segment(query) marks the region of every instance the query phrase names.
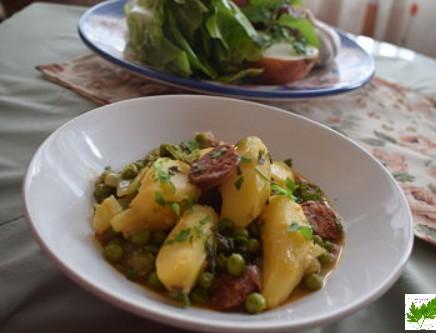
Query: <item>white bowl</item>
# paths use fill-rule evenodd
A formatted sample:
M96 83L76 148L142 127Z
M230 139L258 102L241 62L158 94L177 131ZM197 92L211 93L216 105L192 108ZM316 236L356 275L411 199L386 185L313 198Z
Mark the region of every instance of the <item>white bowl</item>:
M274 332L295 330L324 324L342 317L365 306L383 294L398 278L410 254L413 242L412 219L406 200L395 181L383 166L357 145L338 133L316 123L273 107L225 98L201 96L165 96L134 99L102 107L74 119L57 130L41 145L30 163L24 182L24 197L28 220L41 246L61 270L80 285L98 296L124 309L153 320L180 327L196 330L252 332ZM222 313L193 307L182 310L169 304L161 297L127 280L105 262L91 237L92 182L107 164L118 168L127 162L143 157L146 152L162 142L177 142L203 130L211 130L222 140L233 142L247 135L256 135L262 138L276 159L292 158L297 169L324 189L343 219L346 241L341 261L330 277L325 288L295 302L255 316L237 313Z

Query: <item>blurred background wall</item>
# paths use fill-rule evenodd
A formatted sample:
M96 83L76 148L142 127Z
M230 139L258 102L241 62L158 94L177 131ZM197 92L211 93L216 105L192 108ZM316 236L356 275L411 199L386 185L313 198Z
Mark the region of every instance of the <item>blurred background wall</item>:
M367 35L376 39L407 47L429 56L436 57L436 36L432 35L436 33L436 0L305 0L305 6L311 9L321 20L348 32ZM0 0L3 5L6 16L11 15L35 0ZM96 0L44 0L44 2L51 2L89 6L102 1Z

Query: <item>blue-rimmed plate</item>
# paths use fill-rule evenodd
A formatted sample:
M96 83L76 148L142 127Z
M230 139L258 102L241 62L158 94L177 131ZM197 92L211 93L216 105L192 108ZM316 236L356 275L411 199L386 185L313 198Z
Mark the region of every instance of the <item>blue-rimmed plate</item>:
M106 59L135 73L143 75L149 79L181 88L206 93L223 95L251 99L263 99L284 100L289 99L319 97L339 94L354 90L366 84L373 77L375 70L374 62L371 56L367 53L345 33L339 32L341 40L341 47L334 65L324 69L313 70L305 79L286 85L247 85L227 84L211 81L186 78L156 70L149 66L129 60L125 53L127 29L124 14L124 0L112 0L97 5L86 11L80 19L78 26L79 34L87 46Z

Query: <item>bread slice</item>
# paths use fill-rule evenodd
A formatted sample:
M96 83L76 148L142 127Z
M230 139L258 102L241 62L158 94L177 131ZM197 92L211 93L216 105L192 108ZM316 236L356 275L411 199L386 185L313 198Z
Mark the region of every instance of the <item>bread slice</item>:
M305 78L318 61L319 57L319 52L317 48L312 47L308 47L306 54L302 55L297 55L293 47L288 43L279 43L271 46L265 52L263 58L251 64L253 67L263 69L263 73L256 78L257 82L262 84L275 85L285 84Z

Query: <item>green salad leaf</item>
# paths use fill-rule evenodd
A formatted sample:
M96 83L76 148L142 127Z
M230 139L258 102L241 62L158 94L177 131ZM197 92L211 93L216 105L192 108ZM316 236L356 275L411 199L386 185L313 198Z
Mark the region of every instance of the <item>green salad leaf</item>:
M284 40L296 44L295 50L304 50L305 45L319 45L315 30L308 20L290 15L277 15L282 5L298 5L302 0L250 0L247 6L240 8L232 0L133 0L125 5L125 11L128 29L128 49L137 61L146 63L157 69L188 77L206 78L229 83L260 75L263 69L253 67L249 64L261 59L266 48L277 42ZM261 30L254 26L259 22L267 28ZM298 31L297 37L292 31Z

